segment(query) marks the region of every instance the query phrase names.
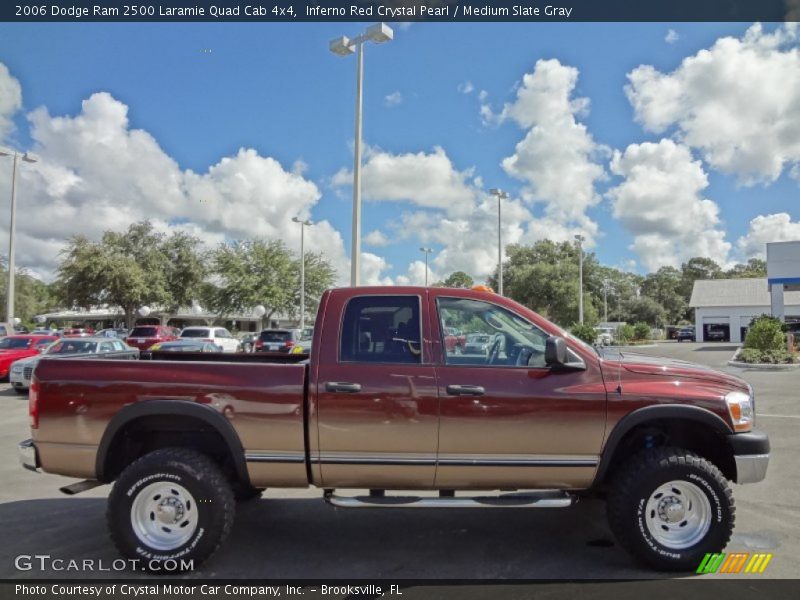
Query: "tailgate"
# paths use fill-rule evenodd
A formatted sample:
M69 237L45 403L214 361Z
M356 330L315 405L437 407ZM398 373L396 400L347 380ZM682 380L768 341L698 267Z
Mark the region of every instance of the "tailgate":
M248 457L247 467L254 482L268 470L275 483L306 481L304 431L304 406L305 364L241 364L225 362L187 362L92 360L61 359L56 361L42 360L34 372L39 384L39 428L32 431L44 470L74 476L95 477L94 464L98 447L111 420L132 412L129 407L136 405L136 413L148 410L140 405L153 401L199 404L222 415L233 427ZM286 457L286 463L268 462L264 457Z

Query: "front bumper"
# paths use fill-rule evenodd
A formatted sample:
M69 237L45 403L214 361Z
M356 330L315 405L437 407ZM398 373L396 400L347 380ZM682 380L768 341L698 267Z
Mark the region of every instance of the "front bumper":
M763 480L766 476L770 455L770 444L767 434L754 429L752 432L732 434L728 436L728 441L733 453L737 475L736 480L737 484L755 483Z
M26 379L24 376L24 372L14 372L12 368L9 376L9 380L12 386L16 388L23 389L28 389L30 385L30 379Z
M20 462L24 468L36 472L38 472L40 465L36 448L31 438L18 443L18 455Z

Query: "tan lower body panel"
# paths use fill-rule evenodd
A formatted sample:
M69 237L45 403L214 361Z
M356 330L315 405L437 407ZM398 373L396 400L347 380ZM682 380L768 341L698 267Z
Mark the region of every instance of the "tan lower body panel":
M579 489L588 488L594 479L596 467L554 466L516 466L512 467L494 466L441 466L437 468L435 488L442 489L474 490L506 488L511 489Z
M74 478L81 478L92 479L96 478L95 464L97 452L97 446L60 443L40 442L35 442L41 465L47 473L59 474Z

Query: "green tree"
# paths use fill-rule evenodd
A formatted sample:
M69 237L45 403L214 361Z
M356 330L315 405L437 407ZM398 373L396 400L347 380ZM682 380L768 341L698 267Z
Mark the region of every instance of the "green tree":
M767 276L767 266L765 260L754 258L750 258L746 264L737 264L725 273L725 276L729 278L758 278Z
M681 284L679 290L681 294L688 304L695 281L700 280L716 279L724 276L724 273L719 265L713 259L702 257L695 257L682 264L681 269Z
M628 308L629 319L635 323L644 323L650 325L662 326L665 325L666 313L665 308L655 300L646 296L641 296L631 302Z
M15 317L19 318L23 324L33 325L32 319L36 315L48 311L55 304L52 290L50 286L32 275L24 268L18 268L15 273ZM3 304L0 308L0 315L3 323L7 321L6 309L7 285L7 269L0 266L0 300Z
M463 271L455 271L444 280L433 285L436 287L463 288L469 289L473 287L474 283L473 278Z
M681 293L683 281L681 272L673 267L665 266L645 276L641 286L641 295L654 301L661 306L664 314L661 324L676 324L686 318L688 309L688 299ZM656 323L652 319L639 315L637 320L643 320L652 323Z
M633 325L633 339L638 340L646 340L651 338L651 330L650 326L646 323L642 322L638 322Z
M170 236L155 231L149 220L131 224L126 232L106 231L99 242L93 242L84 236L72 237L62 252L55 285L59 298L69 306L88 308L99 305L119 306L123 310L128 326L132 326L136 312L142 305L154 305L173 309L188 302L199 288L205 273L197 249L200 241L179 232Z

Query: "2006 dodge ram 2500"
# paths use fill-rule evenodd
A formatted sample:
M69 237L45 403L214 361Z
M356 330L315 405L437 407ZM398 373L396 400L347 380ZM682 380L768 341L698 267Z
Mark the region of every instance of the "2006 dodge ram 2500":
M336 507L489 507L540 508L568 507L584 494L606 495L610 526L621 545L637 558L660 570L695 569L705 553L722 551L734 527L734 502L728 482L747 483L764 479L770 454L767 436L753 429L755 412L753 390L741 379L688 363L593 349L522 305L487 291L416 287L362 288L328 290L321 299L310 356L153 354L153 360L109 364L105 361L41 360L29 391L32 439L19 444L27 468L87 479L64 489L68 494L113 481L106 514L113 542L125 557L154 560L183 558L199 564L218 548L232 527L236 500L259 494L264 487L318 487ZM473 355L446 351L446 328L491 334L488 353ZM439 494L397 496L386 490L436 490ZM336 489L370 489L369 495L341 495Z

